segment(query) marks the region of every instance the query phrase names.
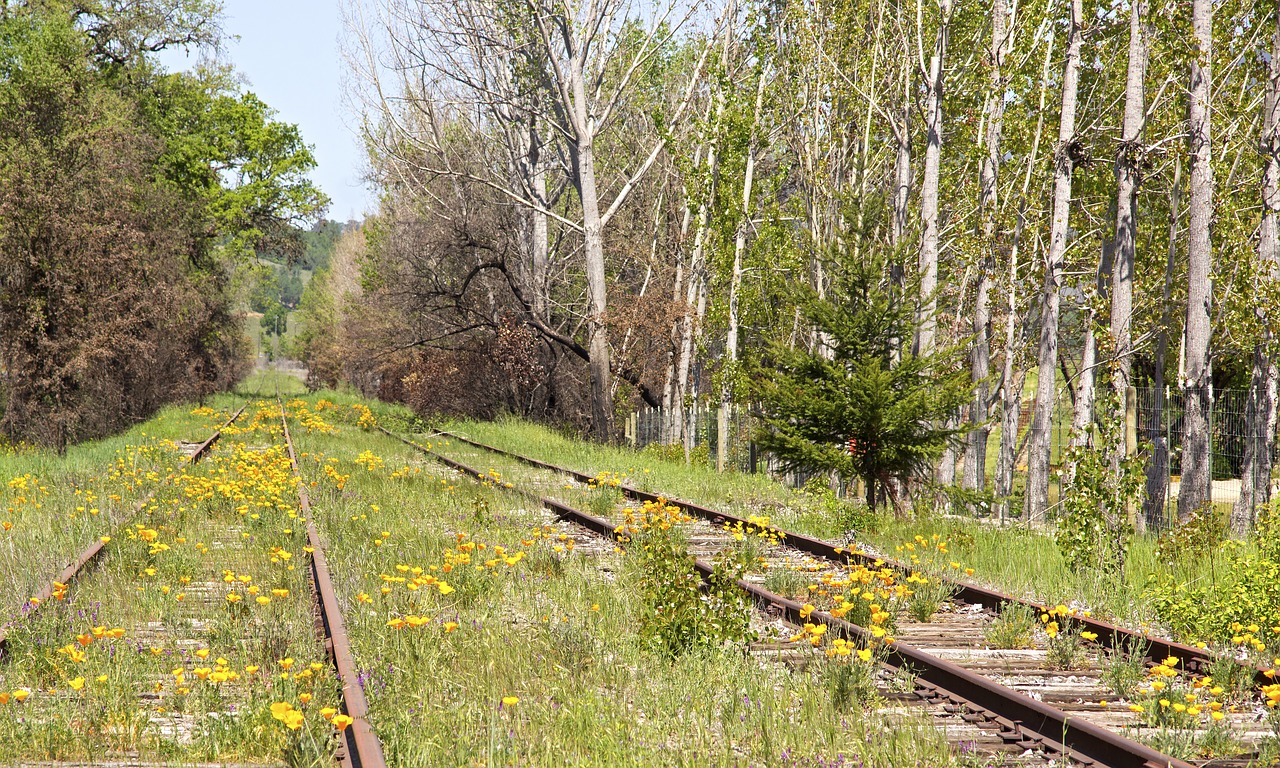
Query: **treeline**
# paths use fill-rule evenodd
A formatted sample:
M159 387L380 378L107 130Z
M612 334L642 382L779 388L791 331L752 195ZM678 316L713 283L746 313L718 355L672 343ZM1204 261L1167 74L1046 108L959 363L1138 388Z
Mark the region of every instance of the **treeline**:
M611 439L617 413L643 403L666 408L668 440L688 440L684 404L755 402L778 344L836 359L834 339L803 305L813 297L835 299L865 263L882 265L876 282L853 281L915 310L909 336L880 350L886 371L921 357L933 361L922 376L968 372L968 402L935 427L961 436L933 458L933 481L992 496L999 507L1042 521L1050 511L1052 422L1065 409L1077 442L1112 457L1111 473L1121 473L1124 434L1108 443L1090 425L1121 421L1128 387L1180 388L1185 396L1179 511L1184 518L1205 505L1210 489L1208 412L1212 387L1249 389L1248 438L1235 526L1242 531L1269 499L1276 419L1275 317L1278 277L1280 35L1275 4L1235 0L987 0L728 1L630 5L617 0L590 3L364 0L350 49L361 75L371 162L384 188L382 213L366 231L359 286L362 305L347 327L352 355L328 366L425 408L479 412L509 410L574 423ZM1145 454L1153 478L1138 525L1161 514L1170 447L1159 440ZM989 478L985 458L996 429L998 460ZM1025 491L1014 470L1026 462Z
M209 66L192 73L166 73L156 61L156 53L172 48L215 50L223 38L220 4L209 0L110 0L95 3L0 0L0 408L0 429L7 438L56 446L108 433L145 418L166 402L196 398L228 387L242 376L249 361L242 317L235 314L232 277L237 265L260 248L301 253L297 225L317 216L327 201L304 176L315 163L295 127L276 122L269 107L239 86L230 67Z

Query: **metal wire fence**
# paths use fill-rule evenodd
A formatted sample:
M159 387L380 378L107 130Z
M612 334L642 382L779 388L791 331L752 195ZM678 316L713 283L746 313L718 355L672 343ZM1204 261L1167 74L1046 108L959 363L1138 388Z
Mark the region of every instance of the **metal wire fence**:
M1167 522L1175 519L1181 478L1184 431L1184 398L1179 390L1167 387L1162 390L1138 388L1138 415L1139 437L1148 458L1147 506L1160 508L1151 518L1158 517ZM1210 500L1215 507L1230 507L1235 505L1241 496L1241 480L1248 429L1246 413L1248 390L1230 389L1211 392L1209 427L1211 479ZM1163 495L1158 487L1161 480L1164 484Z
M1146 459L1147 477L1143 504L1148 521L1168 523L1176 519L1184 432L1184 405L1181 391L1168 387L1162 389L1136 388L1135 416L1139 449ZM718 409L706 406L693 406L677 414L656 407L635 412L626 421L626 439L633 447L664 446L665 453L685 454L679 422L688 423L688 453L691 460L715 466L721 448L718 437ZM1212 477L1210 500L1217 508L1234 506L1241 494L1241 476L1248 425L1246 419L1247 390L1231 389L1211 393L1210 446ZM768 472L793 487L801 487L818 473L780 472L767 455L756 449L753 438L758 422L745 406L730 409L725 467L740 472ZM1051 467L1059 468L1070 441L1070 403L1059 408L1051 426ZM1021 451L1015 479L1015 494L1025 485L1025 431L1030 420L1030 404L1023 404ZM999 431L992 433L988 454L987 477L993 472ZM957 480L964 474L957 469Z

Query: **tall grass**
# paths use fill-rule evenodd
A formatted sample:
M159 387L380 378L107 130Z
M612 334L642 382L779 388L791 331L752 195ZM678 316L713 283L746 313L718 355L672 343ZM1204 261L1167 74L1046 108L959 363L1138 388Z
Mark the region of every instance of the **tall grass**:
M633 564L628 557L561 525L529 547L531 532L550 522L541 509L493 484L483 486L450 472L390 438L344 425L338 434L298 434L309 482L315 485L316 518L329 545L359 664L368 671L373 719L394 765L777 765L862 762L867 765L948 765L953 759L938 733L913 716L837 711L815 675L742 654L712 653L668 659L643 652L634 631L642 605ZM447 577L455 590L447 596L426 588L411 592L382 578L405 573L397 566L431 568L460 537L530 553L517 565L453 570ZM390 629L386 622L402 615L430 617L426 626ZM383 466L371 471L354 461L365 451L382 459ZM347 477L340 490L322 468L328 464ZM499 471L500 483L515 478L515 467ZM391 477L406 467L419 472ZM578 545L569 550L560 533ZM341 397L322 394L342 406Z
M1048 602L1076 602L1102 616L1135 626L1155 623L1154 614L1143 595L1150 576L1171 567L1156 558L1154 537L1134 537L1123 578L1105 579L1068 568L1050 533L1017 526L998 528L977 520L930 516L902 519L885 514L859 518L868 524L853 533L858 542L894 557L894 547L919 535L929 538L936 533L948 539L956 559L975 570L971 579L1018 596ZM491 422L464 421L444 423L443 427L488 444L586 472L611 471L626 473L628 483L655 492L666 492L739 514L764 513L779 527L834 540L844 533L828 500L795 491L760 474L716 473L713 468L664 459L655 452L590 444L538 425L510 418Z

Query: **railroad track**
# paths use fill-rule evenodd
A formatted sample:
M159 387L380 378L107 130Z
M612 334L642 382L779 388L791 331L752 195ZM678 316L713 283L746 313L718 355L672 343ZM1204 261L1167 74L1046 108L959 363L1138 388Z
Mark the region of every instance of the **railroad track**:
M1146 657L1153 662L1175 657L1179 668L1204 675L1218 658L1204 649L1128 629L1088 616L1074 616L1084 630L1097 636L1091 643L1100 648L1109 648L1121 644L1144 647ZM873 567L887 566L898 571L911 571L914 567L890 558L865 553L857 549L767 525L770 531L781 536L788 547L824 561ZM988 611L999 612L1005 605L1024 605L1039 614L1048 611L1052 607L957 579L945 579L954 591L951 602L967 606L976 606ZM501 449L446 431L439 434L485 452L501 456L528 466L567 476L582 484L595 482L596 476ZM692 516L703 520L727 522L731 525L752 525L751 521L731 513L677 498L662 496L666 501ZM630 500L656 502L660 495L621 483L617 489ZM1266 685L1276 681L1267 668L1248 666L1256 684Z
M350 644L320 537L312 520L309 493L300 471L284 405L280 400L282 430L289 458L297 484L300 507L306 522L310 579L317 620L317 631L324 639L324 644L341 686L342 711L353 720L351 726L344 732L343 749L339 750L338 759L345 768L385 768L386 764L381 743L368 722L368 704L357 678L357 672Z
M386 763L367 725L322 548L308 519L309 500L297 474L284 406L263 402L253 406L251 424L228 429L250 406L240 409L141 502L130 517L78 557L7 634L8 663L0 667L0 758L24 764L61 765L116 764L133 768L182 764L261 765L265 761L316 764L334 758L344 766L382 768Z
M108 536L99 538L87 546L56 576L24 604L24 614L28 620L53 600L56 592L63 599L69 587L101 557L110 539L119 536L120 530L130 525L155 497L156 489L152 489L137 503L129 515ZM247 405L243 405L217 428L211 436L197 445L186 457L182 463L182 467L190 467L199 462L221 438L223 431L242 415ZM0 627L0 660L6 660L10 627Z
M1096 703L1104 699L1095 673L1046 669L1042 653L984 653L982 628L994 619L981 602L947 604L934 620L899 625L884 648L883 661L888 667L913 674L917 696L994 730L1006 746L1049 756L1067 756L1074 764L1142 767L1191 766L1117 732L1133 722L1132 712L1116 712ZM866 648L878 643L873 632L805 602L765 588L759 575L737 582L759 609L799 627L821 624L827 628L827 636L838 636ZM520 456L519 461L547 473L540 477L523 479L514 491L528 496L561 519L605 537L620 537L620 518L607 519L580 511L564 501L543 494L564 490L564 484L550 478L551 474L568 474L581 483L594 483L597 478ZM698 557L696 566L706 579L713 568L703 559L733 542L732 530L739 518L685 502L665 500L697 515L687 526L690 551ZM787 568L804 569L829 584L859 560L859 555L828 544L832 559L816 559L809 550L796 547L792 536L787 534L782 545L771 547L769 569ZM485 472L384 430L388 434L479 481L495 482L494 472ZM660 496L622 486L618 489L635 501L657 501ZM1241 764L1240 760L1212 760L1199 765L1223 766ZM474 449L487 450L487 446L473 444ZM818 548L826 543L810 539Z

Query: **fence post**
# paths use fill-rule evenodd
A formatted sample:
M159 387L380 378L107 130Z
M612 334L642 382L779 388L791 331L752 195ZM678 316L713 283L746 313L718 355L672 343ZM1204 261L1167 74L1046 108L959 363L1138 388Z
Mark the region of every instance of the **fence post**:
M1213 499L1213 483L1214 475L1213 442L1214 415L1215 401L1213 385L1211 380L1208 385L1209 400L1208 419L1208 432L1207 437L1209 465L1208 479L1209 483L1208 493L1209 507L1212 511Z
M1126 458L1132 457L1137 452L1137 391L1135 387L1127 386L1125 394L1125 454ZM1126 514L1130 524L1136 528L1140 529L1138 509L1131 499L1127 504Z
M1164 509L1162 511L1162 527L1168 528L1169 524L1169 509L1171 498L1172 452L1171 434L1170 399L1170 387L1166 384L1164 392L1164 401L1162 411L1162 416L1166 433L1166 452L1168 468L1166 472L1166 489Z

